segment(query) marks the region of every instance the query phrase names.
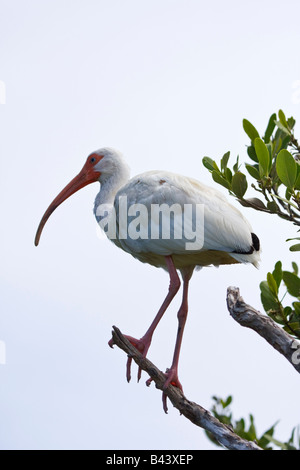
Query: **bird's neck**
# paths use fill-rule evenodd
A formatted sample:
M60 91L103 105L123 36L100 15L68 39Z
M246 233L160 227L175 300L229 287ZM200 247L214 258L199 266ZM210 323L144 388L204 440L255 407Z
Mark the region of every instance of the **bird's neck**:
M122 171L117 174L111 175L103 180L101 183L101 187L99 192L96 197L94 205L94 213L97 219L97 212L100 206L107 206L107 208L111 207L112 208L114 204L115 197L120 188L128 182L129 178L129 169L124 167L123 171Z

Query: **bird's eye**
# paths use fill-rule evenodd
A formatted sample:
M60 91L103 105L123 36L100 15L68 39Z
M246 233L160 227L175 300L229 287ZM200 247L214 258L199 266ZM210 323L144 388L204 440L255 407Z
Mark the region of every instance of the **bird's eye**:
M93 156L90 160L90 163L94 163L96 160L95 156L94 158Z

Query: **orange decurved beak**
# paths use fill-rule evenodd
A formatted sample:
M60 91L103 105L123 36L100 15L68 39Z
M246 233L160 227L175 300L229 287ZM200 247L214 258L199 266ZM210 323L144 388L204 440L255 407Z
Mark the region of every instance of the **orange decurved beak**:
M91 183L95 182L99 180L100 172L95 171L94 169L89 166L87 162L84 166L80 172L58 195L52 202L44 214L41 220L36 233L35 240L35 246L38 246L41 234L44 227L46 223L50 216L58 206L77 191Z

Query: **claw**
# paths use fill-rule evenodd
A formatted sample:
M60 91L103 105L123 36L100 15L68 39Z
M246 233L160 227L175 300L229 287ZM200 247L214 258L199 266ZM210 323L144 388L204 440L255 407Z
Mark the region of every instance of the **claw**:
M138 369L137 380L137 382L139 382L141 378L142 370L140 366Z
M140 339L137 339L127 335L124 335L135 348L144 356L145 358L151 343L151 337L147 337L147 335ZM129 357L128 358L126 366L126 378L129 383L131 379L131 369L132 359L133 358ZM141 378L142 370L139 366L137 376L137 381L139 382ZM111 339L108 343L108 344L112 349L114 344L113 338L112 337Z
M126 366L126 374L127 382L129 383L131 379L131 369L132 357L128 357L127 363Z
M167 396L163 391L162 397L163 409L166 414L168 414L167 400Z
M140 339L137 339L130 336L124 335L135 348L144 356L145 358L151 343L151 338L146 335ZM177 368L175 364L169 369L167 369L165 373L166 379L163 389L165 390L170 384L178 388L183 392L182 386L178 378ZM128 383L131 379L131 373L132 357L128 356L126 367L126 377ZM168 413L167 400L167 396L164 390L162 394L163 409L165 413ZM137 381L139 382L141 378L142 370L139 366L137 376ZM113 338L107 343L112 349L114 344L114 343ZM153 380L151 377L146 380L146 385L149 386Z
M165 374L166 376L166 381L163 388L166 389L170 384L178 388L183 392L183 389L178 377L177 369L171 367L171 369L167 369ZM168 413L167 400L167 396L165 392L163 390L162 399L163 405L163 409L166 414Z
M153 380L152 377L148 377L150 378L148 380L147 378L146 385L148 388Z

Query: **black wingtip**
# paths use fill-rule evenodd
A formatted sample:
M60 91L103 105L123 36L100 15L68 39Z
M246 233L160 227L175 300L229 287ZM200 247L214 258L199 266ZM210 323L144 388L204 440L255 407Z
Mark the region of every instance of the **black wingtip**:
M252 233L251 234L252 240L252 244L248 251L243 250L239 249L232 252L238 254L244 254L249 255L253 253L255 251L259 251L260 247L260 243L259 239L256 234Z
M252 240L252 244L253 248L257 251L259 251L260 247L260 243L259 239L256 234L252 233L251 232Z

